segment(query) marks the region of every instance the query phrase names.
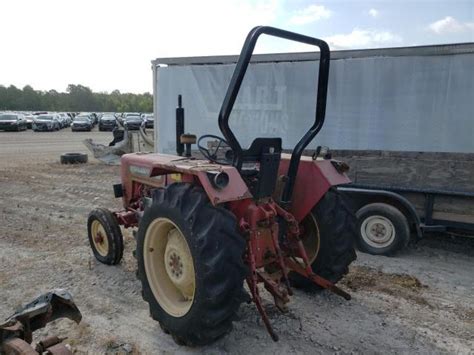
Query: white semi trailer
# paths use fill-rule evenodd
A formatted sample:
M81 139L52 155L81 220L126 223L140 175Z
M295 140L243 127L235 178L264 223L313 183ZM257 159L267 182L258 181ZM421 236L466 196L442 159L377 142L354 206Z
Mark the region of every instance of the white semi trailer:
M411 234L420 237L427 231L463 231L471 234L474 229L474 43L363 50L333 51L331 57L327 112L325 125L311 149L321 146L331 147L333 157L344 159L350 163L353 185L343 188L352 198L353 206L359 217L359 247L364 251L376 254L391 254L407 244ZM314 119L314 115L308 116L314 102L318 53L286 53L254 56L230 119L231 126L244 144L248 144L256 131L261 136L282 136L284 148L293 147L298 139ZM153 60L154 107L155 119L155 150L162 152L174 152L176 148L175 111L178 95L182 95L186 114L185 130L199 136L207 133L218 134L217 116L236 61L238 56L214 56L210 57L161 58Z

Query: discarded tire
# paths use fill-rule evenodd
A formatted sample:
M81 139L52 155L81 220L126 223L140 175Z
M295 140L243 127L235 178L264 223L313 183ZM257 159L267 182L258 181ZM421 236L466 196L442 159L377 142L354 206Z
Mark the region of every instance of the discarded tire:
M60 156L60 160L61 164L80 164L87 163L88 159L88 155L87 154L79 153L65 153Z

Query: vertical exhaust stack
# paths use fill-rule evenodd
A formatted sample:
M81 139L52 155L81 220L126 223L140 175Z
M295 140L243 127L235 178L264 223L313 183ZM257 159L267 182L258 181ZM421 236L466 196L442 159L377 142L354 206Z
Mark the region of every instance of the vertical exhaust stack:
M182 156L184 152L184 145L181 141L181 135L184 134L184 109L182 106L182 95L178 95L178 106L176 109L176 147L177 155Z

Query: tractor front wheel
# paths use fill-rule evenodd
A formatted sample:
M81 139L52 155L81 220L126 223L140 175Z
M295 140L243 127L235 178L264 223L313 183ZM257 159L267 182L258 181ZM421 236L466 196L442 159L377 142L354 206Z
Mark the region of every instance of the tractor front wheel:
M122 260L124 246L122 233L116 217L111 211L103 208L97 208L89 214L87 226L89 242L96 259L102 263L110 265L116 265Z
M355 246L355 241L357 236L356 227L356 218L346 205L342 195L335 189L330 189L302 222L302 233L301 238L312 267L313 272L322 277L336 284L348 271L350 263L356 259ZM300 275L293 272L289 276L293 286L310 290L315 290L319 287L308 279Z
M165 332L170 334L178 344L191 346L208 344L231 330L233 318L242 301L242 291L246 270L242 258L245 248L245 239L237 233L236 218L227 210L212 206L202 189L189 184L177 183L154 191L151 205L145 209L144 214L139 224L137 243L138 276L142 284L144 301L148 302L152 318L158 321Z

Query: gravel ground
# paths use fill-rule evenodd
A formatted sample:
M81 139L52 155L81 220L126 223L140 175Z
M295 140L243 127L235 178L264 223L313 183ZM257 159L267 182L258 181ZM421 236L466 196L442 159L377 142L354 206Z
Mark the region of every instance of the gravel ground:
M371 256L360 253L341 285L354 297L348 302L328 292L310 294L296 290L287 314L276 311L269 297L265 296L267 310L281 341L274 343L267 334L253 305L242 304L232 333L210 346L194 349L177 346L149 316L147 304L142 300L140 285L135 276L136 263L132 256L134 243L130 233L125 231L126 251L121 265L108 267L95 262L87 242L86 219L90 210L96 207L120 208L120 200L114 199L111 185L119 181L118 167L105 166L91 158L88 164L80 166L63 166L59 164L59 154L65 152L87 152L81 140L90 136L101 144L111 140L111 132L73 133L67 130L51 133L35 133L30 131L15 133L0 132L0 319L9 316L18 305L28 302L34 297L53 288L65 288L72 292L84 319L79 326L67 320L55 321L39 334L52 334L69 337L67 341L77 353L106 353L120 349L137 353L200 353L213 354L232 353L243 354L272 353L276 354L317 353L430 353L473 353L474 345L474 239L452 237L445 235L429 237L393 258Z

